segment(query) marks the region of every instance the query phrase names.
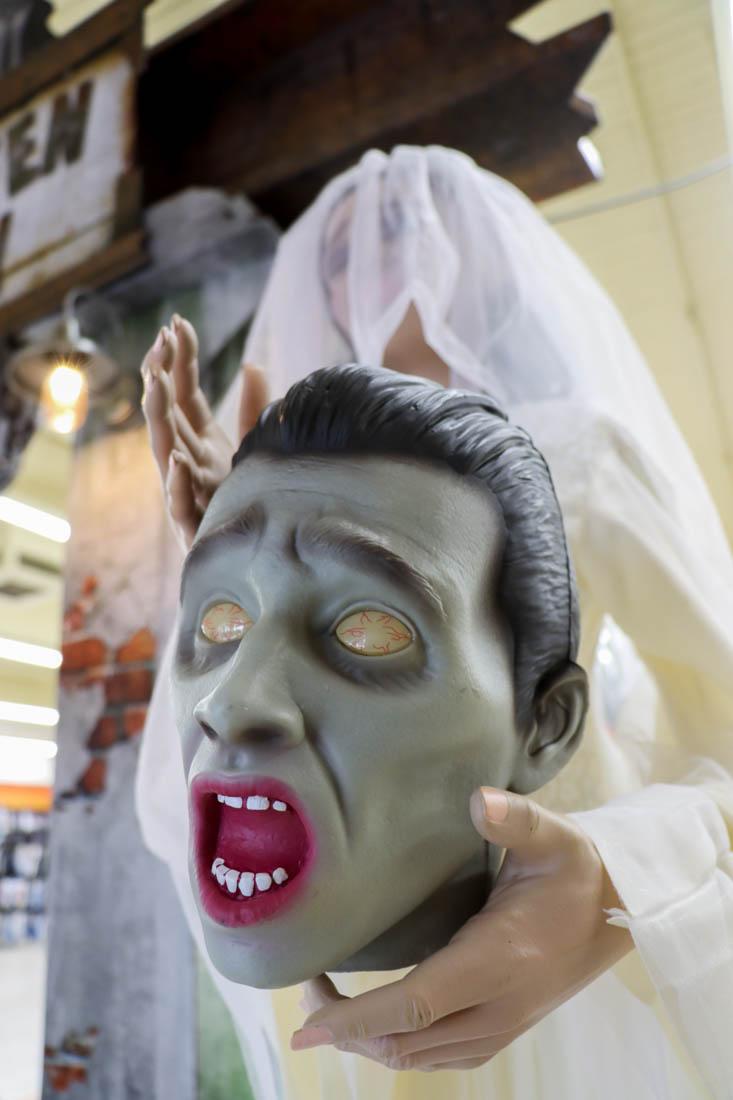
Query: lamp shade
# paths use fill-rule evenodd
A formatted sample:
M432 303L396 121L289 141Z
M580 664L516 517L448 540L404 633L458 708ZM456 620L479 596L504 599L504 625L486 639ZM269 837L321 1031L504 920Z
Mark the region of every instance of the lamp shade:
M94 341L82 336L76 316L71 315L64 318L53 335L49 338L26 346L12 356L7 365L7 382L9 389L20 397L39 403L50 372L60 365L75 368L85 376L89 404L93 406L112 396L119 379L119 369L115 361L105 354Z

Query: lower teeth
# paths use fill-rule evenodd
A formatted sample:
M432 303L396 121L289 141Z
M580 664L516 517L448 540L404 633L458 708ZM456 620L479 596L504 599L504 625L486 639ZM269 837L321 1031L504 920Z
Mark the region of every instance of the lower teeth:
M226 867L224 860L218 857L212 865L211 871L220 886L226 886L227 891L234 896L237 892L244 897L251 897L254 893L254 887L256 883L258 893L263 893L269 890L274 882L278 886L283 884L290 878L284 868L278 867L271 874L264 872L242 872Z

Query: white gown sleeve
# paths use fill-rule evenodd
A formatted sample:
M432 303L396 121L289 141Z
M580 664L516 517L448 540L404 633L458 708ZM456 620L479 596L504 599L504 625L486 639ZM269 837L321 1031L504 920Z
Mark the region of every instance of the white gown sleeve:
M701 788L684 784L654 784L631 795L621 797L597 809L571 815L594 842L625 908L610 911L610 922L628 927L641 959L668 1012L695 1063L717 1098L730 1098L733 1079L733 1045L730 1034L733 1017L733 855L725 822L716 802Z
M674 485L667 483L662 472L637 451L631 463L622 430L603 432L585 506L585 518L577 560L582 589L594 604L610 614L631 639L654 678L660 701L656 729L629 748L643 764L644 786L598 808L572 815L596 845L625 909L611 911L611 922L628 926L647 971L688 1050L716 1097L733 1097L733 851L733 560L711 538L708 557L705 539L676 512Z

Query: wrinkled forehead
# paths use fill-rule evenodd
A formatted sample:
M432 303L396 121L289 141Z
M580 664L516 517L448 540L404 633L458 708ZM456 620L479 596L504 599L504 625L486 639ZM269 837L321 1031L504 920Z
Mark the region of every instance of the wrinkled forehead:
M298 457L251 456L237 465L214 495L197 534L196 543L222 526L234 522L254 505L262 509L267 529L285 534L306 522L326 517L352 522L382 540L386 539L396 552L413 559L417 554L426 562L450 572L458 567L462 574L492 572L499 564L504 544L504 520L496 500L489 491L441 464L380 456Z

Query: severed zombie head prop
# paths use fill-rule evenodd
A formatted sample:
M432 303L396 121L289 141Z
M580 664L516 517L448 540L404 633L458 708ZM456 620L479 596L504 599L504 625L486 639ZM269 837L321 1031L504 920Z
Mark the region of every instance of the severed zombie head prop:
M481 784L527 793L544 785L564 766L579 743L587 702L586 674L576 665L579 614L562 519L547 465L524 431L509 423L490 397L451 389L381 369L348 365L317 371L268 407L240 445L231 472L210 503L184 567L173 692L188 787L191 828L190 871L212 962L230 980L262 988L287 987L323 972L394 969L414 965L440 948L486 902L501 854L477 835L469 814L469 794Z

